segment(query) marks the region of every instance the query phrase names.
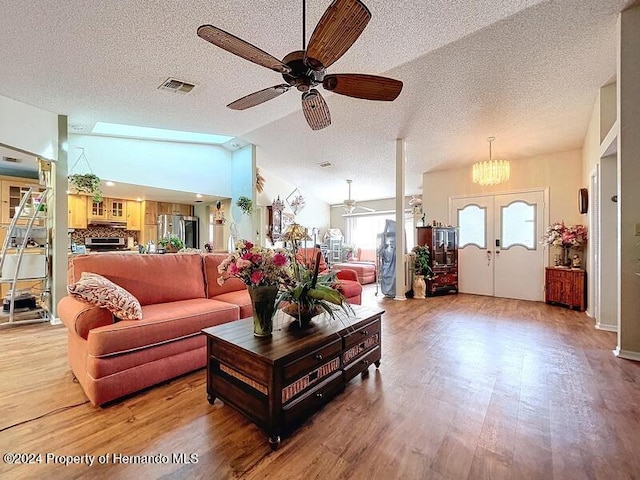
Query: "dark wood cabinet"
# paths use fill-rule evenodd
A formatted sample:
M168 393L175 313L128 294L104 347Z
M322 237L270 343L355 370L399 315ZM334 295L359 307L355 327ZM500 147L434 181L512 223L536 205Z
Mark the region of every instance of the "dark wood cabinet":
M458 293L458 240L457 229L454 227L437 227L427 226L425 227L417 227L417 239L418 245L425 245L429 247L430 251L431 267L436 278L426 281L426 293L430 296L440 293Z
M552 267L547 267L545 275L545 302L551 304L556 304L563 305L569 308L584 311L586 308L586 272L581 269L575 269Z

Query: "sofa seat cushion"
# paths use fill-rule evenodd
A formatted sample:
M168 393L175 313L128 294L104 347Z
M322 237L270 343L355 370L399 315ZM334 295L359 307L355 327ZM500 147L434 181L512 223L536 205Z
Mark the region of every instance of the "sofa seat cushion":
M251 299L247 289L243 289L226 293L212 297L212 299L236 305L240 308L240 318L245 318L253 316L253 309Z
M129 352L201 334L201 329L239 319L239 306L208 299L192 299L188 300L142 306L143 314L142 320L134 321L125 320L109 325L93 329L88 333L88 354L97 357L105 357Z
M362 292L362 287L358 281L341 280L339 283L339 289L344 296L348 299L354 297L359 297Z

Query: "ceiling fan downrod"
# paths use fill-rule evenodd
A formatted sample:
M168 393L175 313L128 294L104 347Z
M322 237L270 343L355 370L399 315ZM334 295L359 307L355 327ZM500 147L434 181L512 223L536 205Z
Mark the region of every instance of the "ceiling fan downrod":
M306 49L306 0L302 0L302 37L303 35L302 44L302 50L305 51Z

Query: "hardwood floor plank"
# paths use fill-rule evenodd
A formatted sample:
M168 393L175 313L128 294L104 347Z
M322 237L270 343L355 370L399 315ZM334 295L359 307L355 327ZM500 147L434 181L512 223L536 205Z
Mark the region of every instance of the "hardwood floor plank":
M393 478L446 480L498 478L521 479L640 479L640 364L614 357L616 334L595 330L593 320L582 313L538 303L461 294L400 302L374 295L372 286L365 286L363 300L385 308L382 329L382 361L379 371L372 366L368 376L355 378L342 392L272 451L263 432L233 409L218 401L212 406L206 401L205 370L200 370L97 409L89 404L80 386L72 381L66 358L66 332L63 326L27 325L0 332L0 452L51 452L57 455L110 455L108 464L91 466L54 464L12 465L0 461L0 478L23 479L242 479L343 478L368 480ZM152 456L165 455L169 460L153 465L114 463L112 454ZM184 461L193 453L197 464Z

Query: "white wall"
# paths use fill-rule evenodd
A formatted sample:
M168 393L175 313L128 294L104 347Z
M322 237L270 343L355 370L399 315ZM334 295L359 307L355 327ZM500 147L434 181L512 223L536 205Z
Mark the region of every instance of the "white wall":
M238 228L239 238L248 239L255 239L253 219L257 215L249 215L243 214L241 209L235 204L240 196L244 196L252 199L254 206L256 201L255 194L255 146L249 145L233 152L232 157L232 167L231 171L233 180L232 185L231 216Z
M56 160L58 153L58 115L5 97L0 96L0 144L1 144L28 152L49 160Z
M220 146L183 143L70 134L68 161L70 173L89 173L83 160L74 166L82 151L72 147L83 147L91 169L101 179L180 191L207 194L225 197L231 197L233 193L232 170L232 153Z
M577 203L578 189L584 186L582 174L582 158L580 149L533 157L511 160L511 177L508 182L491 187L484 187L472 182L471 175L471 166L445 171L429 172L423 173L423 208L428 222L434 220L449 224L449 196L460 195L495 194L499 192L536 188L549 188L549 202L550 222L563 220L567 224L582 224L586 222L585 216L578 214Z
M262 232L266 231L266 207L272 204L273 200L280 196L280 198L285 204L285 208L284 212L293 213L286 203L286 199L294 190L297 186L290 183L260 166L261 175L265 178L265 185L262 193L257 193L257 205L263 207L263 214L262 224L260 228ZM305 197L306 206L296 217L296 222L310 230L314 227L320 228L319 241L321 241L326 231L330 226L330 208L328 204L319 199L309 192L300 189L300 193Z

